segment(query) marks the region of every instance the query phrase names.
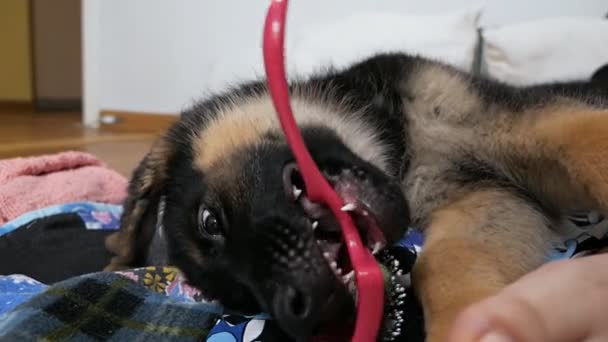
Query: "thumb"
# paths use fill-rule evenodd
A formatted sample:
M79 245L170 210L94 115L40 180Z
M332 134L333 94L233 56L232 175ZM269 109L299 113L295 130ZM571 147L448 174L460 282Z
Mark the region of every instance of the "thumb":
M460 342L476 341L491 342L541 342L545 341L558 342L568 342L588 340L608 340L608 319L605 314L608 303L608 253L584 258L550 263L525 276L496 295L466 309L455 322L449 341Z

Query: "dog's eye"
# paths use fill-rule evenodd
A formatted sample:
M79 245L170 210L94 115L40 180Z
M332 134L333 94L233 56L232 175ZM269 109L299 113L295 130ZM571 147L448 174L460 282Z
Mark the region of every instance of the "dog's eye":
M207 208L201 207L198 213L198 226L199 230L203 237L212 238L218 237L222 235L222 230L220 224L217 219L215 215Z

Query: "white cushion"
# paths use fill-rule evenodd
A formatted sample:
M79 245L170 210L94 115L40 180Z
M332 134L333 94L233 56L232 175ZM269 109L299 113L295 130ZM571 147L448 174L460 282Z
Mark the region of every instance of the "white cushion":
M478 38L477 31L481 8L438 15L422 15L418 16L397 14L385 12L369 12L355 14L327 25L316 27L308 27L288 34L287 49L287 63L289 70L300 75L306 75L328 66L332 66L341 69L372 55L382 52L403 52L420 55L449 63L463 70L470 70L474 60L475 50Z
M516 85L528 85L556 81L585 80L589 79L594 71L608 62L608 20L600 18L555 18L530 22L493 29L483 30L483 61L484 69L490 77Z

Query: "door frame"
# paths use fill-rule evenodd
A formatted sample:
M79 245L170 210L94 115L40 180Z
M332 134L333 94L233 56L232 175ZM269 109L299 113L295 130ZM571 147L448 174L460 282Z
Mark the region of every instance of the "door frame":
M99 84L100 80L99 73L99 64L100 62L99 53L101 37L101 0L82 0L82 74L83 98L82 122L84 126L95 128L99 126L100 118L99 95Z

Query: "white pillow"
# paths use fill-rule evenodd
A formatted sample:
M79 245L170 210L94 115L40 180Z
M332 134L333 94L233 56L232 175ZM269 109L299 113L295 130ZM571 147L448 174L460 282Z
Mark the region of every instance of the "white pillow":
M306 75L328 66L332 66L341 69L372 55L382 52L404 52L421 55L449 63L463 70L471 71L478 37L477 31L481 8L478 9L439 15L403 15L384 12L369 12L356 14L320 27L309 27L289 34L287 45L287 64L290 71L302 75Z
M528 85L556 81L585 80L589 79L594 71L608 62L608 20L592 18L553 18L493 29L483 30L483 66L490 77L516 85Z

